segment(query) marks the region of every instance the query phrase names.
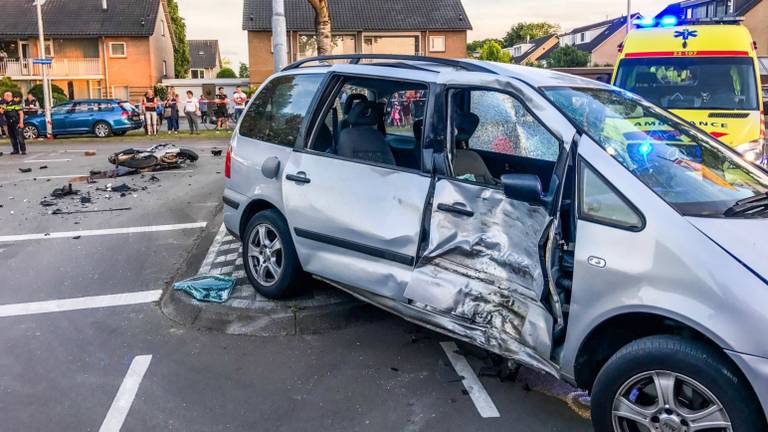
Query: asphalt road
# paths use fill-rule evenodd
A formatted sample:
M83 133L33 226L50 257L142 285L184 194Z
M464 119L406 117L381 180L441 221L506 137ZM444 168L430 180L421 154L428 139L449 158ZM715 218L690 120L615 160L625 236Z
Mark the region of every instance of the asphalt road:
M107 154L131 146L143 146L142 139L113 140L58 140L53 143L32 142L27 156L0 156L0 335L0 429L11 431L75 431L116 430L133 431L235 431L258 430L283 431L325 430L362 431L420 430L587 431L591 428L558 399L528 389L526 384L481 376L480 380L500 415L496 418L482 418L439 343L447 339L389 316L337 331L312 336L260 338L204 333L178 326L163 316L153 298L172 280L189 256L196 260L220 222L223 159L210 156L209 147L226 147L226 138L176 142L199 151L202 159L193 166L156 175L159 181L150 181L149 175L99 180L96 184L74 183L82 196L90 193L93 202L83 206L77 197L66 197L45 208L38 203L72 176L87 174L91 169L108 169ZM54 210L89 210L125 207L131 210L67 215L48 214ZM125 183L137 189L124 195L96 190L110 183L114 186ZM472 368L479 372L483 360L468 355ZM96 150L96 156L85 156L83 150ZM33 168L30 173L20 173L18 168Z

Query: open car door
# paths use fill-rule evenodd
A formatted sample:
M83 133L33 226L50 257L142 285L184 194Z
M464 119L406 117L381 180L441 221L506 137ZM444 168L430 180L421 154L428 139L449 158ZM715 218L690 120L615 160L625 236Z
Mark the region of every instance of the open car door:
M454 335L506 357L559 376L557 364L551 359L554 335L562 331L564 322L560 299L551 281L554 258L552 248L557 246L560 201L565 173L575 129L557 113L548 113L560 134L556 135L542 125L545 120L533 116L511 90L500 95L463 89L462 103L449 102L455 119L452 128L450 173L437 177L431 202L428 239L422 246L414 273L404 294L412 307L419 308L441 318L439 324ZM501 186L501 172L494 172L493 161L482 158L527 158L536 146L549 146L549 159L539 158L540 165L549 167L538 176L531 174L530 179L545 177L542 202L535 204L509 197ZM460 156L461 151L484 154L472 148L483 148L483 142L506 142L516 152L482 156ZM458 157L469 157L473 162L465 165L485 165L490 168L477 168L487 178L480 181L479 175L460 175ZM472 131L462 131L462 124L471 124ZM537 165L523 161L521 167ZM507 117L495 118L502 110ZM478 118L464 122L468 116Z

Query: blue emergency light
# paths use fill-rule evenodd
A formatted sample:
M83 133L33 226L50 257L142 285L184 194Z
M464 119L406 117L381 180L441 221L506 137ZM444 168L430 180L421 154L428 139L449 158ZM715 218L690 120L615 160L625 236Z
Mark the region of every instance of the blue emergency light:
M661 27L673 27L677 25L678 23L678 18L672 15L667 15L663 17L662 17L659 23Z
M678 25L679 21L677 17L673 15L665 15L657 21L654 17L644 17L635 19L633 22L636 26L643 28L662 27L674 27Z

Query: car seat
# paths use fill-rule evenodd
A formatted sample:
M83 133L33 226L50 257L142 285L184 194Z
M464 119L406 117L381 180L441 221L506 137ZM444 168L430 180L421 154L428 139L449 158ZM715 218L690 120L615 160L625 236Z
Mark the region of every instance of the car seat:
M337 150L339 156L360 160L392 165L396 164L394 156L382 133L376 128L379 121L378 109L375 102L364 101L354 104L348 118L350 126L340 131Z
M458 112L454 114L455 130L455 135L454 140L456 147L453 163L453 168L454 176L458 178L464 177L472 179L476 182L488 185L494 185L498 184L485 163L478 153L468 148L469 141L474 134L479 124L479 117L473 113Z

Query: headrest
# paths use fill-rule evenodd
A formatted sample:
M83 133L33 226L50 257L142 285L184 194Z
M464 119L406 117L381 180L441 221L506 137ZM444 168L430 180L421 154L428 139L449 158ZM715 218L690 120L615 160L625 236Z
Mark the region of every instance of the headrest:
M349 115L351 112L353 106L358 102L367 102L368 100L367 96L359 93L355 93L348 96L345 102L343 107L343 111L344 115Z
M351 126L376 126L378 123L378 111L376 103L374 102L365 101L354 104L347 118Z
M479 124L480 118L475 114L470 112L468 113L460 112L455 115L455 127L456 131L455 142L466 142L473 136Z

